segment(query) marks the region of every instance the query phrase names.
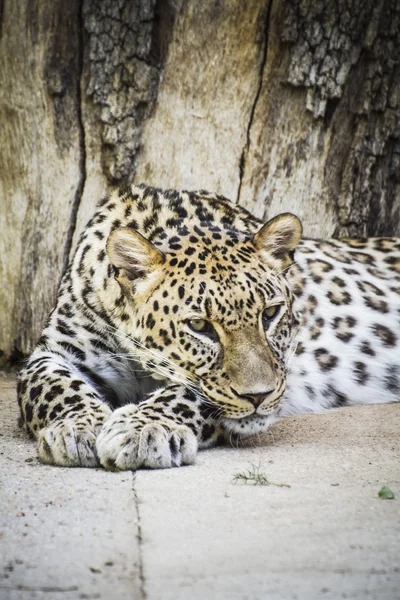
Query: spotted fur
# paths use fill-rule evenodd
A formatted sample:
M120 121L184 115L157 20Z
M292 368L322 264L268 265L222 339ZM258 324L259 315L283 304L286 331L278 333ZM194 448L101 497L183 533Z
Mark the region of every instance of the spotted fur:
M301 240L301 225L294 215L282 214L264 225L242 208L221 197L202 192L167 192L142 186L116 191L102 202L83 233L74 258L61 283L57 303L36 347L19 375L18 394L22 420L28 432L37 438L40 460L53 464L128 469L177 466L192 463L199 448L265 431L279 416L346 405L398 401L400 386L399 348L400 324L400 241L393 238L358 240ZM292 264L295 245L296 263Z

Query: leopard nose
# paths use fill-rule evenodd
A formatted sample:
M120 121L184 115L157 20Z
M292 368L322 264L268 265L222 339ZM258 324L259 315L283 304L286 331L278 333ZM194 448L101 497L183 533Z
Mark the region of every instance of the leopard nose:
M268 390L266 391L261 393L239 394L238 395L242 398L250 402L255 408L259 407L262 403L274 390Z

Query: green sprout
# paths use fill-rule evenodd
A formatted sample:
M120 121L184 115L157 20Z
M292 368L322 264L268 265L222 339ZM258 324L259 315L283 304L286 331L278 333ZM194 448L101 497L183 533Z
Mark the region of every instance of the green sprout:
M379 491L378 493L378 497L382 499L394 499L394 495L391 489L387 486L383 486Z
M273 482L269 480L265 473L260 472L260 464L257 465L251 464L251 468L243 472L234 474L232 480L235 483L242 483L256 485L271 485L279 487L285 487L290 488L290 485L286 484L281 484Z

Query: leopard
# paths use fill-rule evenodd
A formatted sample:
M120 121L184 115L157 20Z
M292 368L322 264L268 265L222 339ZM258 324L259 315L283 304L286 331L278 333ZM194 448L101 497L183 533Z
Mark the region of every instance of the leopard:
M223 196L203 191L178 191L133 184L111 191L99 204L81 236L74 255L60 283L56 304L34 349L19 373L17 386L21 425L36 441L40 462L67 467L103 467L109 471L166 468L194 464L198 450L226 443L239 445L242 439L265 432L280 418L301 413L321 412L338 407L400 401L400 239L394 237L326 239L303 238L301 221L289 211L264 222Z

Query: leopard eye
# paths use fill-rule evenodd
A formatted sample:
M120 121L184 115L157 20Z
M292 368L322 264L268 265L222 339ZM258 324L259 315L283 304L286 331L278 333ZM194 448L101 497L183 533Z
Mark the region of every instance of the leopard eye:
M262 314L262 320L264 329L267 329L271 323L278 315L280 311L281 307L281 305L276 305L265 308Z
M195 332L203 335L215 341L219 340L218 339L218 335L213 325L208 321L204 319L190 319L186 321L186 322L190 329Z
M202 319L190 319L188 323L191 329L197 332L201 332L205 329L206 329L207 324L206 320Z

